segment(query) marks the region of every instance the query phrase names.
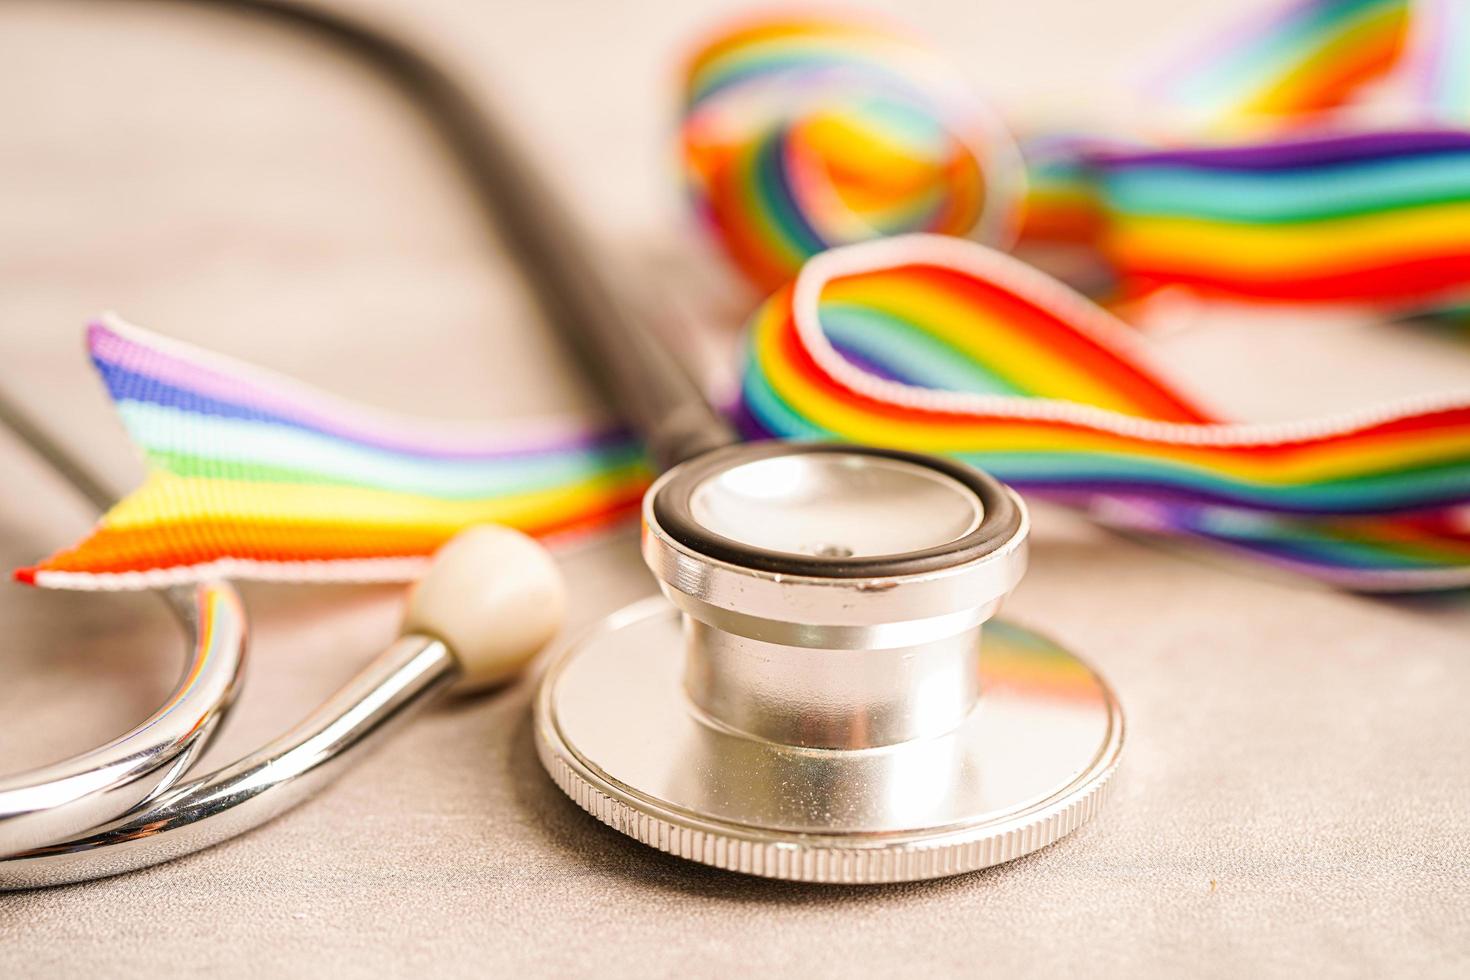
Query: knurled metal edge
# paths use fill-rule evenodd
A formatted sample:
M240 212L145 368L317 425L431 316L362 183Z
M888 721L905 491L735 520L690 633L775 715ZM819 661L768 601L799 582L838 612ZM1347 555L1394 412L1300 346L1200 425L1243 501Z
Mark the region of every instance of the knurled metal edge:
M929 839L875 843L871 839L851 846L833 845L828 838L813 840L762 841L719 829L684 825L637 809L603 791L562 756L539 724L535 739L539 758L556 785L575 803L604 824L651 847L682 858L731 871L767 878L811 883L882 884L932 879L974 871L1013 860L1056 842L1091 819L1106 802L1118 764L1116 750L1110 763L1078 794L1056 808L1046 808L1003 832L978 828Z

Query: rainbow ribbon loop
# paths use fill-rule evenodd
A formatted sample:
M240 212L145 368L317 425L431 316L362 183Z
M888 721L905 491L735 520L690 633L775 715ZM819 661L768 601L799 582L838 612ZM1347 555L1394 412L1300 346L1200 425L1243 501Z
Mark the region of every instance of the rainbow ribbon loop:
M743 395L748 421L762 432L782 437L839 439L955 455L1027 491L1082 507L1111 523L1207 540L1348 588L1392 590L1460 587L1470 583L1470 396L1431 398L1294 424L1232 424L1213 417L1151 366L1136 334L1093 303L1023 263L982 246L939 236L911 236L833 250L809 261L794 284L769 299L752 318Z
M838 18L778 18L749 24L724 34L697 52L687 70L681 139L686 178L693 205L732 260L753 283L768 290L789 281L807 258L834 246L912 231L967 235L1005 245L1015 234L1024 176L1018 152L1007 131L952 70L925 45L888 26Z

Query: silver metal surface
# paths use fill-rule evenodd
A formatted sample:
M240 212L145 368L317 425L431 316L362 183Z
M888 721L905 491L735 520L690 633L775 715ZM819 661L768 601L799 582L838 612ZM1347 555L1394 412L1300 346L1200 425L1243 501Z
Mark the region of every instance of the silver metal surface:
M964 722L978 698L979 626L938 640L912 646L866 651L781 645L721 631L687 616L684 622L685 690L692 704L713 723L752 737L812 748L867 748L946 733Z
M897 577L839 579L770 573L711 558L679 543L660 526L651 503L678 472L677 468L663 475L649 490L644 499L642 555L667 597L693 618L726 632L786 645L858 650L894 649L943 639L982 624L1025 573L1028 525L1020 498L1011 496L1022 513L1021 527L1010 541L982 559L926 573ZM900 507L888 516L892 521L924 520ZM914 534L932 537L932 527Z
M177 786L141 809L84 836L0 859L0 890L41 887L106 877L181 857L229 839L266 822L315 794L369 747L411 717L457 679L460 669L451 651L437 639L411 635L398 640L294 729L247 757L215 773Z
M711 722L752 737L812 748L866 748L945 733L965 721L979 694L976 669L979 630L1024 573L1028 527L1024 515L1012 538L981 558L932 571L875 578L837 578L773 573L711 558L678 541L660 524L654 499L680 472L675 468L654 484L645 497L643 554L666 597L684 614L685 688L691 702ZM809 453L794 445L790 452L743 463L738 453L696 487L691 499L692 514L720 521L719 534L740 543L783 552L802 552L812 540L840 546L850 555L894 555L947 543L974 531L985 511L975 493L943 473L907 461L830 451ZM873 530L883 524L901 526L899 531Z
M1025 571L1029 525L1022 501L989 479L922 456L829 445L725 449L664 473L644 498L643 554L664 596L632 605L559 654L544 678L535 704L537 753L559 787L598 819L654 847L693 860L754 875L806 881L872 883L924 879L984 868L1051 844L1094 814L1117 763L1124 735L1121 708L1105 684L1072 654L1019 627L986 623ZM834 563L868 556L879 560L846 567ZM772 562L770 553L801 557Z
M57 763L0 780L0 855L18 852L69 837L116 818L176 784L207 745L233 703L240 687L247 636L245 615L237 594L226 582L213 582L194 587L177 587L160 593L180 620L189 638L182 678L165 703L135 728L96 749Z
M793 453L750 461L723 469L701 482L690 497L693 517L708 530L741 543L778 552L840 558L902 554L957 540L977 527L985 511L972 491L943 473L905 461L858 455Z
M599 820L653 847L691 860L749 874L804 881L875 883L931 878L973 870L1015 858L1050 844L1096 813L1119 758L1123 737L1122 711L1106 684L1075 656L1033 633L1002 622L987 625L978 664L981 700L960 726L943 735L854 750L812 749L741 735L704 717L684 692L684 641L678 610L658 597L630 606L560 653L550 667L535 704L536 744L543 763L559 786Z

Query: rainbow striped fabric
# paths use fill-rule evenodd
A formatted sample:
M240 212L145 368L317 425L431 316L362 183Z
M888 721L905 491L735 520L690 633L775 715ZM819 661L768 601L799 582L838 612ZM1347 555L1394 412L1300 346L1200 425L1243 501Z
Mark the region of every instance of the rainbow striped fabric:
M1302 0L1220 35L1157 88L1159 101L1190 107L1192 125L1154 145L1094 139L1044 143L1032 156L1034 188L1023 236L1033 241L1087 246L1111 265L1125 297L1173 286L1208 295L1267 302L1352 304L1393 312L1417 313L1462 305L1470 293L1470 97L1470 5L1463 0ZM1379 116L1390 109L1396 122L1385 126Z
M262 370L146 332L109 317L89 327L90 353L129 433L147 456L147 482L109 511L84 542L16 575L37 585L70 588L147 588L217 576L295 580L409 580L420 574L427 555L462 526L480 522L501 522L544 537L573 535L635 512L648 476L639 447L624 433L566 419L502 426L470 426L393 416L335 398Z
M766 292L791 279L805 259L830 247L906 232L935 231L1005 245L1018 230L1026 241L1085 246L1114 271L1120 296L1138 296L1165 285L1250 301L1347 303L1414 312L1460 303L1470 292L1470 131L1427 124L1365 132L1296 134L1274 132L1281 122L1321 124L1325 111L1344 106L1394 73L1413 74L1424 99L1452 103L1464 87L1470 46L1451 28L1470 18L1461 0L1411 7L1407 0L1300 0L1224 32L1158 87L1162 101L1188 107L1196 128L1164 148L1139 142L1046 136L1027 142L1025 165L995 119L929 48L890 27L860 19L779 17L740 24L701 47L688 67L681 135L687 181L696 210L745 277ZM1223 127L1237 135L1230 142L1200 142L1200 131Z
M1369 83L1381 81L1397 68L1409 35L1413 3L1409 0L1296 0L1213 33L1204 46L1186 53L1150 87L1151 104L1181 109L1184 124L1227 131L1279 126L1351 103Z
M1023 183L1006 133L924 46L868 22L786 17L745 24L704 46L689 69L682 137L691 196L736 265L756 284L772 286L801 271L753 316L741 407L750 434L846 439L957 455L1031 492L1077 506L1112 524L1206 542L1354 589L1402 590L1470 586L1470 395L1426 399L1289 425L1234 424L1215 417L1149 364L1139 338L1107 313L1047 276L986 247L943 236L880 237L919 229L1005 240L1015 227ZM1038 141L1026 233L1095 249L1137 290L1169 285L1244 298L1466 308L1470 278L1470 136L1465 123L1464 33L1426 41L1420 12L1405 42L1404 0L1308 0L1231 35L1175 93L1208 113L1307 118L1354 99L1366 83L1410 66L1437 123L1368 132L1275 136L1243 143L1154 147L1073 137ZM633 512L647 477L638 449L624 434L570 422L510 430L404 420L331 398L273 375L107 320L90 330L92 356L150 468L146 484L107 514L87 541L18 574L40 585L86 588L150 587L218 574L307 580L412 578L435 546L468 522L501 521L548 537L579 532ZM1439 24L1461 24L1462 7L1435 7Z
M1105 143L1090 135L1055 132L1034 134L1020 143L1028 175L1018 237L1021 243L1043 243L1092 248L1105 232L1110 217L1102 197L1092 157Z
M752 320L743 393L747 423L761 433L798 438L831 438L950 454L986 469L1024 491L1080 506L1109 523L1200 539L1339 585L1361 590L1410 590L1470 586L1470 393L1378 407L1340 417L1270 425L1225 423L1206 411L1149 364L1138 335L1094 304L1022 262L976 244L939 236L907 236L830 251L808 262L795 283L764 303Z
M1134 291L1167 285L1183 286L1199 293L1269 301L1349 303L1391 309L1420 309L1470 298L1470 129L1422 128L1291 139L1255 145L1093 153L1086 158L1101 208L1108 217L1095 244Z
M1288 425L1229 424L1218 420L1150 364L1139 337L1106 312L1033 268L983 246L944 236L904 236L829 251L809 261L796 281L762 306L751 322L742 407L751 434L860 441L956 455L1032 493L1084 508L1107 523L1215 543L1339 585L1362 590L1418 590L1470 584L1470 396L1436 398ZM543 535L573 534L632 512L647 479L639 453L624 435L564 423L516 435L383 416L232 361L129 327L114 319L91 327L93 359L151 468L146 483L107 514L87 540L18 575L41 586L140 589L217 575L294 580L400 580L416 576L432 549L465 524L498 520Z
M832 246L910 231L933 231L1004 243L1014 237L1023 173L1020 156L1007 131L955 72L922 43L894 26L856 18L779 16L739 24L700 48L687 67L681 137L685 176L693 206L735 265L755 284L767 291L789 281L806 258Z

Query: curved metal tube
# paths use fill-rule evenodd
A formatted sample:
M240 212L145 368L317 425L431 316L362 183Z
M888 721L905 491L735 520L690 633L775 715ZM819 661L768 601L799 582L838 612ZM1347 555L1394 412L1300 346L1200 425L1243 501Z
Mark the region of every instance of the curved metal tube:
M373 744L413 716L460 675L460 666L451 651L439 640L410 634L402 637L296 727L253 754L210 775L179 785L138 811L88 835L0 859L0 890L44 887L106 877L174 859L225 841L268 821L313 795Z
M76 834L116 818L173 786L204 749L236 698L242 678L247 629L243 609L236 593L227 583L215 582L192 588L179 587L161 593L191 637L183 676L166 702L147 719L115 740L67 760L0 780L0 855L27 849Z
M245 657L246 619L237 593L225 582L174 588L159 592L189 634L189 651L181 681L158 711L127 733L93 750L49 766L0 779L0 890L98 878L187 854L251 828L303 800L336 775L343 753L366 742L451 682L460 670L452 655L437 641L426 641L402 664L396 659L414 644L404 639L289 734L243 760L208 777L177 785L212 739L238 694ZM268 0L215 0L216 4L270 16L328 39L383 72L416 101L465 161L475 158L471 102L441 73L406 46L344 18L293 3ZM116 499L105 481L0 393L0 421L101 511ZM479 168L468 165L473 180Z
M183 628L188 642L181 679L164 704L147 719L123 735L93 750L45 767L0 778L0 856L69 837L116 818L173 786L207 747L236 698L242 681L248 630L239 596L227 582L211 582L194 587L178 586L158 591ZM106 510L116 498L103 480L0 391L0 422L99 510Z

